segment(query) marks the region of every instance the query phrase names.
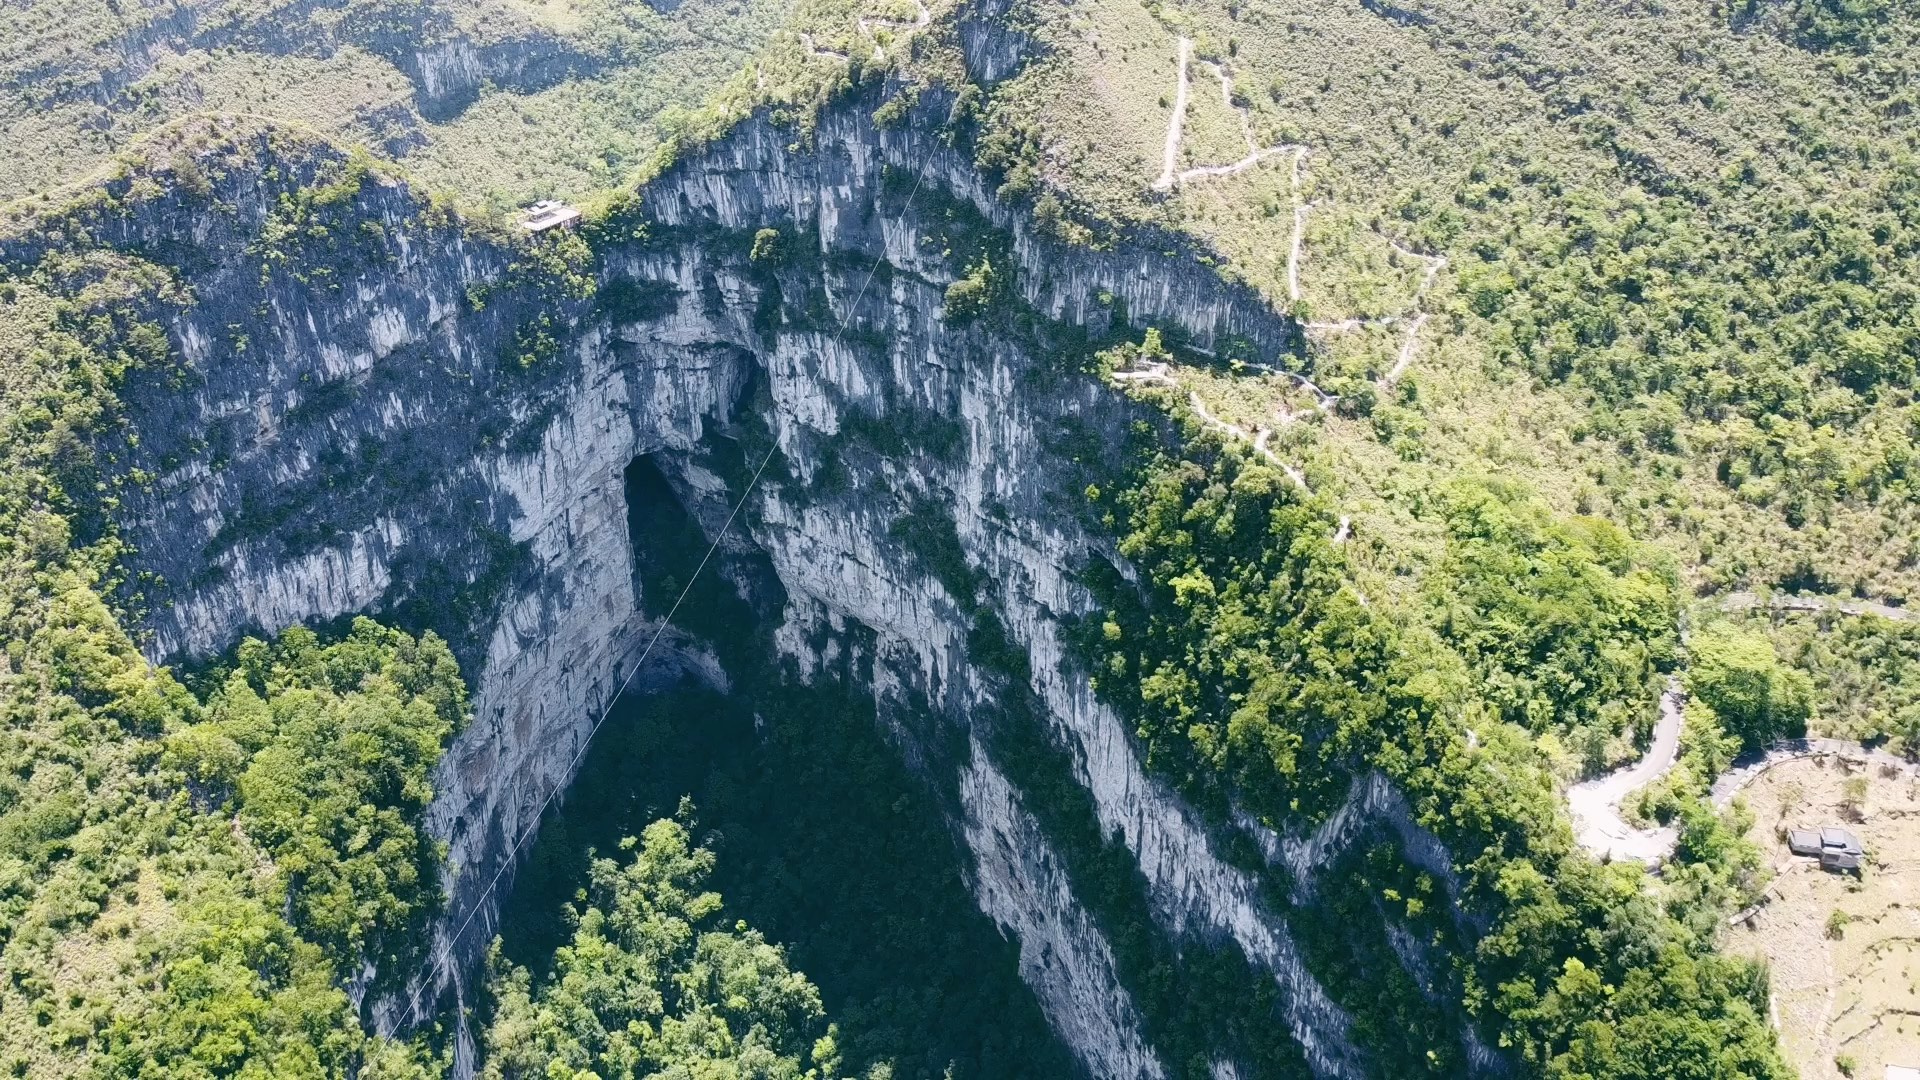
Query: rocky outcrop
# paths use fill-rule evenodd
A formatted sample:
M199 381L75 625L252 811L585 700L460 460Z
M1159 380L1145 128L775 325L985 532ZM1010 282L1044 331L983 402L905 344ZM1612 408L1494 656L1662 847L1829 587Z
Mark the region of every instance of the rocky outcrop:
M1014 24L1015 14L1010 0L977 0L962 10L957 22L959 44L970 78L981 85L992 85L1009 77L1042 50L1037 41Z
M977 745L961 782L967 845L975 857L975 893L982 910L1021 942L1020 972L1047 1010L1048 1019L1067 1044L1078 1048L1093 1076L1160 1079L1166 1075L1164 1066L1142 1037L1140 1020L1116 972L1111 950L1100 931L1077 904L1060 863L1039 824L1022 807L1020 794L987 760L984 748Z
M73 53L20 72L16 81L44 104L84 99L112 109L124 105L120 98L170 56L187 52L237 49L274 55L330 56L344 47L361 47L390 61L414 83L417 109L428 120L446 120L472 103L485 83L532 93L574 74L596 70L602 63L569 45L564 39L503 7L488 11L477 27L461 27L451 8L429 4L393 9L382 19L348 11L340 0L294 0L261 11L233 5L183 3L145 8L126 20L121 34L92 52Z
M568 77L598 69L600 62L581 53L553 34L530 28L521 35L507 40L479 41L456 36L434 46L421 48L395 46L381 51L414 82L416 105L423 117L437 122L453 118L477 99L484 85L491 84L529 93L555 85Z
M1212 827L1144 767L1123 720L1097 698L1067 651L1065 621L1095 606L1078 570L1113 553L1080 518L1069 441L1107 457L1135 415L1126 402L1057 359L1128 320L1159 325L1190 346L1274 362L1296 346L1295 325L1165 236L1101 251L1063 249L990 194L994 183L936 133L947 104L928 97L902 127L875 129L869 99L826 112L809 144L755 120L646 188L637 214L598 235L595 296L550 287L515 249L436 216L395 183L367 184L352 211L380 228L331 255L328 275L263 264L248 240L276 210L271 191L246 177L220 193L223 210L134 214L108 227L121 245L155 251L189 238L205 256L192 281L201 299L170 327L192 377L131 388L155 484L125 507L138 569L165 580L147 624L155 660L219 652L243 633L371 610L445 631L474 684L474 720L442 762L430 827L448 843L450 910L435 931L437 963L421 973L385 973L369 1008L384 1029L404 1028L459 984L493 933L497 899L544 804L564 789L613 696L685 670L721 686L729 675L706 644L655 622L672 598L645 596L628 538L623 473L648 456L728 558L750 556L771 568L777 660L802 678L832 677L852 649L884 717L930 713L933 729L898 723L901 749L945 791L980 907L1020 941L1021 966L1053 1024L1095 1076L1156 1077L1166 1073L1100 924L1077 900L1071 871L984 737L1009 678L974 656L977 621L990 612L1010 645L1050 743L1063 750L1104 835L1119 837L1144 878L1155 934L1235 948L1282 988L1282 1022L1321 1075L1363 1075L1368 1059L1251 872L1222 859ZM969 322L943 315L943 289L961 271L924 238L971 213L1010 256L1015 315ZM948 562L902 542L894 524L928 506L952 529ZM776 228L791 246L781 261L750 258L753 232Z
M1444 844L1431 831L1420 825L1404 795L1381 772L1371 771L1356 779L1348 796L1337 809L1311 831L1284 835L1269 828L1243 811L1235 815L1238 826L1255 839L1268 863L1284 867L1293 883L1296 901L1311 901L1319 869L1331 863L1370 828L1384 826L1393 833L1407 862L1437 877L1457 897L1462 887Z

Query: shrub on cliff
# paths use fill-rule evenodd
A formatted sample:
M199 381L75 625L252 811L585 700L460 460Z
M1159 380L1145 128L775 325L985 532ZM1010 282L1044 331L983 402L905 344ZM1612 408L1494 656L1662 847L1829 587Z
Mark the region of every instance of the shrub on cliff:
M943 313L946 319L956 322L963 322L977 317L988 310L996 296L998 281L991 261L983 259L968 269L966 275L951 283L945 291Z

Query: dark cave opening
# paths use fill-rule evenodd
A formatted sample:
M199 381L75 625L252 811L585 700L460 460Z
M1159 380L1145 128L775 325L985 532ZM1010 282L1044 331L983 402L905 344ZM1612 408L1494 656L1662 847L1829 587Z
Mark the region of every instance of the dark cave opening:
M693 575L710 541L669 480L655 455L641 455L628 464L624 477L629 537L636 585L642 607L653 617L665 616L674 599Z
M805 686L772 663L771 628L785 601L766 559L729 544L693 582L674 625L712 646L732 682L726 693L693 681L622 699L590 748L564 801L549 811L502 910L503 954L536 973L571 933L566 908L585 881L589 860L690 802L696 838L719 856L712 886L726 899L726 919L743 919L788 949L791 961L819 987L850 1070L889 1061L896 1080L1035 1080L1083 1075L1083 1071L1049 1027L1017 969L1018 949L976 908L963 873L967 857L943 813L940 795L886 737L871 694L849 681L824 676ZM710 539L669 478L670 463L642 456L625 472L635 575L648 613L663 614L698 566Z

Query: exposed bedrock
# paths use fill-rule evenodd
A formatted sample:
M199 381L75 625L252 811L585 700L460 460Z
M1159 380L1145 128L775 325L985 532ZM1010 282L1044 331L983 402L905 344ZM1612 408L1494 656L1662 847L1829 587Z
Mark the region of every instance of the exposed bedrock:
M894 740L945 797L977 902L1020 943L1022 970L1051 1022L1097 1077L1171 1076L1116 965L1108 934L1076 894L1066 859L992 750L1006 674L977 662L978 619L990 612L1031 670L1025 689L1107 836L1118 836L1139 866L1157 931L1172 940L1231 944L1282 987L1282 1022L1319 1075L1365 1075L1369 1060L1252 874L1219 857L1216 830L1143 766L1124 720L1096 698L1066 647L1067 622L1095 604L1078 573L1093 558L1117 558L1080 517L1081 461L1110 459L1136 410L1064 360L1126 319L1165 326L1200 350L1234 339L1269 360L1294 348L1294 324L1165 237L1094 252L1048 241L937 133L946 103L926 101L905 126L875 129L869 99L828 111L810 145L758 120L676 167L644 191L645 235L602 247L597 297L582 300L529 286L511 271L512 249L427 216L402 186L368 185L355 209L384 228L385 253L322 280L270 273L242 252L271 204L237 189L231 214L153 213L122 223L120 241L152 248L190 236L210 257L192 273L199 303L171 327L192 372L184 387L136 386L133 404L159 483L125 509L137 565L167 582L147 622L155 660L216 654L245 633L369 611L443 630L455 644L474 689L475 717L442 762L430 828L448 843L451 905L435 932L452 964L415 977L384 972L367 1006L382 1028L407 1027L416 1003L454 994L491 937L514 846L568 781L597 718L634 673L672 597L643 595L632 554L622 476L648 454L709 537L717 536L767 445L779 448L722 542L718 571L749 557L772 571L774 660L797 678L841 677L855 648L883 717L930 713L938 730L898 723ZM961 272L928 237L959 222L992 235L1011 259L1019 311L970 323L942 315L943 290ZM690 671L723 688L729 677L711 644L668 630L633 685ZM956 595L954 570L900 531L902 517L934 514L978 596ZM781 230L780 259L749 257L755 230ZM1361 812L1392 810L1369 786Z
M475 100L487 84L522 92L543 90L571 75L590 74L605 65L603 60L584 54L551 31L525 19L502 23L497 15L478 32L460 27L447 11L420 7L398 23L349 16L337 0L299 0L255 15L185 3L165 6L165 11L135 19L104 56L51 60L27 72L20 82L37 88L46 103L86 99L103 106L112 105L164 62L165 57L193 50L208 52L237 49L275 55L332 56L345 47L363 48L391 62L413 82L418 112L432 120L452 119Z

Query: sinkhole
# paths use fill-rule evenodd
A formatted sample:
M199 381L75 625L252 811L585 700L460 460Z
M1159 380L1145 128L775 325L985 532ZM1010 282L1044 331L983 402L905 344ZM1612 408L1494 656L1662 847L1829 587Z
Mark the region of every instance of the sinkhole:
M870 690L832 676L804 686L765 661L784 599L767 559L742 550L739 533L694 577L712 538L670 477L671 464L648 454L626 468L625 484L635 580L647 615L658 617L685 591L674 625L719 655L729 682L724 690L688 678L624 696L596 736L566 797L550 809L502 907L502 950L508 960L531 967L537 977L572 932L566 909L586 883L589 861L661 817L690 813L694 838L718 855L712 886L726 901L726 918L744 920L787 949L791 962L819 987L851 1070L890 1061L896 1080L1061 1078L1085 1073L1050 1029L1017 970L1018 949L976 907L965 878L966 857L929 778L916 774L883 730Z

